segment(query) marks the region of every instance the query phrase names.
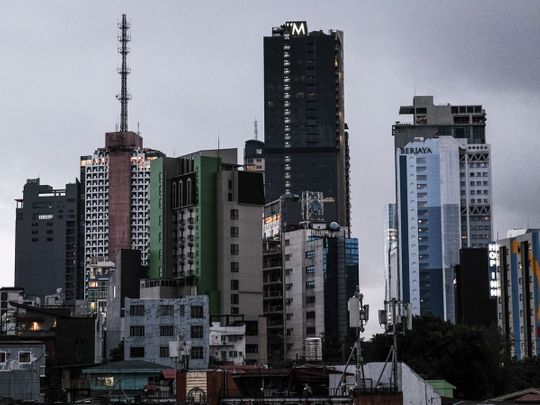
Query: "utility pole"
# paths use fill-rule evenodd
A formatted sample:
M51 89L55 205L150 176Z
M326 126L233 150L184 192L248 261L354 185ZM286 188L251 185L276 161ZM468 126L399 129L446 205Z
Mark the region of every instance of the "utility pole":
M357 361L356 362L356 392L358 393L362 387L365 389L365 379L361 346L361 336L364 331L364 325L369 319L369 305L363 305L363 294L359 292L359 287L357 286L354 296L350 298L348 302L349 318L349 327L358 329L357 336L357 340L353 350L356 350Z
M392 387L395 392L398 392L398 342L397 338L398 334L404 334L406 330L412 330L412 309L409 303L405 303L393 297L392 299L384 301L385 307L387 309L379 311L379 323L385 327L385 334L392 334L393 342L390 352L392 356ZM378 382L376 383L378 385L384 371L384 367ZM390 325L388 322L388 312L390 312Z

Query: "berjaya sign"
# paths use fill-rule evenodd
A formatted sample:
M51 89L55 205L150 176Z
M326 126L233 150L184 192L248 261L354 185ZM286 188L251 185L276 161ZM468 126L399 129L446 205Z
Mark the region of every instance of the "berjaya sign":
M305 35L307 35L308 32L307 27L307 22L305 21L289 21L284 24L290 29L290 34L294 36Z
M406 147L404 148L400 148L400 153L403 154L415 154L413 155L420 154L431 154L432 152L431 148L429 147Z

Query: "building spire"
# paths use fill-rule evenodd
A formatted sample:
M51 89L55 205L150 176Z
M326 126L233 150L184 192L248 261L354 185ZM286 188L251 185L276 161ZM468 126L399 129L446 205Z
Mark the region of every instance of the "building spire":
M120 128L120 132L124 132L128 131L128 101L131 99L131 95L127 92L127 76L130 72L127 62L127 56L130 50L127 45L131 38L129 32L130 24L127 20L126 14L122 14L122 21L117 25L120 29L120 34L118 38L120 45L117 50L122 57L122 64L118 71L121 76L121 93L116 96L119 101L120 99L121 107Z

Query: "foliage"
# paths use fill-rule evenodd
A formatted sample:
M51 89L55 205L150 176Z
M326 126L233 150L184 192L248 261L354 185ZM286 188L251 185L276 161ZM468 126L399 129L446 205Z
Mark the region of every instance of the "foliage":
M416 372L426 379L445 379L457 387L454 395L459 398L476 399L486 398L498 394L504 377L502 368L503 360L503 341L497 329L463 325L455 325L430 315L416 317L413 321L413 330L398 337L398 358L406 363ZM391 337L379 334L372 339L373 345L370 352L373 360L384 361L391 344Z

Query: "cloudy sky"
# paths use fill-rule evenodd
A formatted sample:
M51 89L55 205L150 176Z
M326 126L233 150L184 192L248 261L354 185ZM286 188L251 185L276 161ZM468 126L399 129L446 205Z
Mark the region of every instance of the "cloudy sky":
M393 200L392 122L406 119L398 115L399 106L410 104L414 95L434 95L436 103L482 104L487 112L487 140L492 144L495 232L503 238L508 228L540 226L539 182L540 120L540 2L526 1L314 1L113 1L0 1L0 135L4 152L0 192L0 287L13 285L14 261L15 198L21 197L25 179L40 177L42 182L59 188L78 177L79 155L89 154L104 144L104 132L114 130L120 110L114 95L119 91L116 21L124 11L132 22L129 87L133 97L129 107L130 129L140 128L147 146L175 155L216 146L218 132L222 147L243 147L243 141L252 137L255 116L263 129L263 37L287 20L306 20L310 30L341 29L345 35L345 117L350 129L352 156L353 231L360 240L361 288L374 311L381 307L383 298L382 217L383 205ZM368 331L378 331L373 315Z

